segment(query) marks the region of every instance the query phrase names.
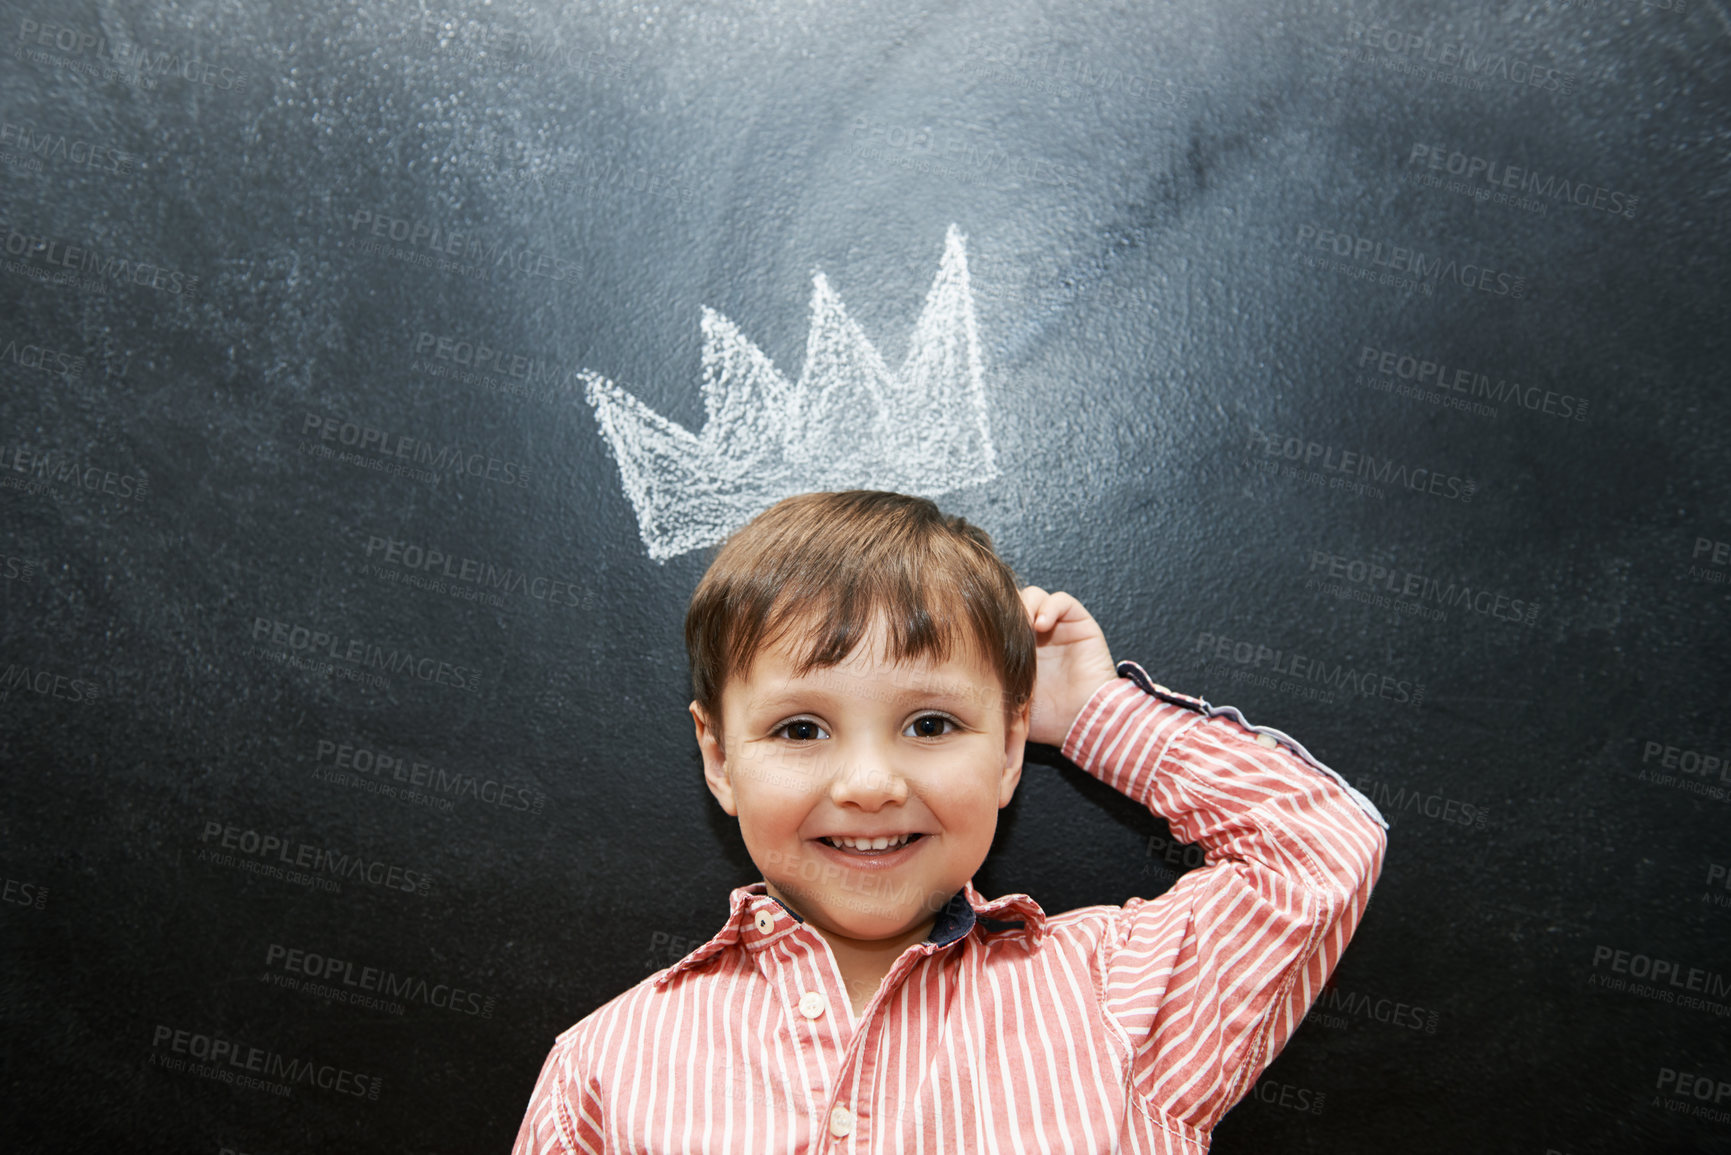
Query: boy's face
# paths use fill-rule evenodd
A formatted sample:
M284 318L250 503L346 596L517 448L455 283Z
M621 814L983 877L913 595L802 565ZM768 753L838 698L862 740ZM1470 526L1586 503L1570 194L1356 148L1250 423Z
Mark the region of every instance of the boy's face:
M882 659L885 634L881 618L844 663L796 678L786 642L760 651L746 677L728 682L723 695L724 751L695 701L692 705L708 785L728 814L738 816L744 840L771 893L821 931L856 943L925 935L942 905L973 876L991 848L999 809L1008 804L1020 775L1029 718L1025 707L1006 725L1001 683L974 648L941 664L926 658L897 667ZM872 856L827 845L825 837L895 835L920 834L902 849Z

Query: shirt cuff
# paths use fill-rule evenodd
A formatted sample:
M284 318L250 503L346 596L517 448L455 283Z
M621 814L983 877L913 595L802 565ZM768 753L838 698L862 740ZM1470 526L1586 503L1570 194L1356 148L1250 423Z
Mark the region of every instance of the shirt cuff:
M1136 675L1146 681L1146 675L1139 665L1125 660L1117 664L1118 676L1103 683L1093 694L1073 721L1061 749L1063 756L1084 769L1101 764L1105 746L1114 741L1113 728L1097 724L1103 716L1125 705L1132 705L1140 712L1146 712L1154 730L1164 731L1167 742L1187 725L1201 720L1202 716L1183 704L1164 699L1150 693Z

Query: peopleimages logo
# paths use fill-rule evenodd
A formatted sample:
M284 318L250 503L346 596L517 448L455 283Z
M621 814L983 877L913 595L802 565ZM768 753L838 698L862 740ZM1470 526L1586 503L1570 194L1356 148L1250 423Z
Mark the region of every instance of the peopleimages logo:
M1488 810L1482 806L1435 792L1428 792L1405 784L1394 786L1374 778L1359 776L1351 785L1371 800L1380 812L1387 816L1392 826L1410 812L1451 825L1484 830L1487 825Z
M1731 1079L1693 1073L1662 1065L1659 1069L1654 1091L1663 1093L1668 1097L1662 1100L1656 1092L1652 1105L1673 1113L1685 1113L1719 1123L1731 1122Z
M103 254L90 244L71 243L61 238L26 232L5 222L0 228L4 233L4 249L7 256L22 258L21 268L34 269L37 262L63 279L90 272L101 279L88 283L92 287L106 288L108 283L131 284L190 298L196 295L200 278L158 263L134 260L130 257Z
M0 445L0 473L13 472L27 475L43 489L65 484L87 491L125 499L144 498L149 492L148 478L141 474L125 473L99 465L57 449L36 450L20 445Z
M27 343L22 345L15 339L8 338L0 352L0 358L19 369L37 370L45 373L76 377L84 373L85 359L81 356L54 349L39 343Z
M347 663L354 667L378 669L394 673L406 673L421 681L448 686L478 694L481 686L481 671L474 667L450 662L423 654L418 656L411 650L389 647L278 619L255 616L250 634L255 642L267 641L298 657L303 655Z
M1436 1011L1388 997L1378 997L1359 991L1349 991L1338 988L1332 976L1306 1015L1306 1020L1316 1019L1331 1027L1344 1027L1349 1016L1435 1035L1440 1014Z
M1641 952L1634 952L1604 944L1595 944L1591 965L1597 972L1603 963L1612 973L1648 981L1666 997L1661 1000L1697 1008L1704 998L1691 998L1696 995L1712 1000L1731 999L1731 982L1724 973L1704 968L1687 966L1675 960L1653 957ZM1731 1007L1717 1002L1721 1014L1731 1012Z
M440 222L417 218L401 218L362 207L353 210L350 220L351 237L364 233L367 238L380 238L404 246L405 252L427 259L413 262L424 265L441 258L458 257L472 266L491 272L502 272L563 283L575 283L580 271L575 262L527 239L509 240L495 236L480 236L469 230L453 229Z
M489 454L380 429L334 416L306 411L300 431L304 439L315 435L319 440L353 448L342 457L355 463L379 462L399 468L408 468L388 459L430 467L413 473L435 480L447 472L456 477L466 476L509 486L528 488L532 471L522 463L494 457ZM336 452L313 441L311 447L332 454ZM377 459L360 456L369 452L379 454Z
M38 883L5 877L3 889L0 893L0 901L11 904L32 908L39 911L44 909L48 893L48 888Z
M1365 559L1349 557L1318 549L1311 549L1308 571L1313 577L1346 583L1350 587L1359 587L1372 594L1386 594L1394 598L1458 608L1509 623L1531 625L1535 623L1540 609L1539 603L1513 598L1504 593L1465 582L1447 581Z
M442 798L469 798L481 803L506 809L539 814L545 806L546 796L525 784L504 782L490 777L484 779L406 757L350 743L319 739L315 745L314 777L346 771L376 781L391 780L427 790Z
M1493 295L1522 299L1527 293L1527 278L1474 261L1461 262L1453 258L1429 257L1415 247L1357 235L1346 230L1323 228L1307 222L1298 226L1296 241L1298 248L1325 251L1354 262L1411 274L1418 281L1435 280L1452 281L1465 288Z
M422 331L416 334L413 351L417 359L411 367L434 376L459 376L465 379L470 375L448 367L453 366L478 373L521 380L526 383L549 384L569 384L571 375L555 366L550 368L546 358L490 346L484 341L478 342Z
M502 593L519 593L551 605L582 607L588 592L578 581L528 575L508 566L503 568L465 556L449 554L437 548L371 533L363 550L369 559L381 560L406 573L429 579L429 589L442 593L453 587L473 585ZM395 571L381 571L394 577Z
M281 836L211 820L205 822L200 838L200 844L214 843L224 850L232 850L259 860L276 860L266 864L275 869L277 863L294 870L310 872L316 876L364 882L374 886L426 896L433 878L429 873L376 859L368 860L362 855L337 851ZM217 865L234 865L228 861Z
M251 1086L263 1079L291 1088L300 1083L335 1093L376 1100L382 1087L382 1077L364 1074L306 1057L286 1055L266 1047L254 1046L216 1034L159 1024L154 1028L152 1063L181 1070L185 1060L173 1060L173 1056L183 1055L209 1066L192 1072L232 1083L246 1079Z
M326 988L344 996L341 1001L365 1005L378 999L399 1000L480 1018L493 1018L497 999L444 982L433 982L417 976L401 976L388 969L365 965L319 952L272 943L267 947L265 961L267 973L274 969L286 973L272 978L296 977L293 983L277 982L295 989Z
M1399 57L1421 60L1426 64L1476 80L1497 79L1513 85L1566 94L1573 93L1578 78L1574 74L1500 53L1486 53L1467 45L1464 40L1438 41L1421 34L1400 30L1377 23L1368 24L1349 17L1347 24L1347 41Z
M122 175L130 174L135 155L123 152L110 146L52 131L40 131L31 122L15 123L0 119L0 149L15 149L37 161L48 159L58 166L69 164L76 167Z
M1305 438L1282 436L1251 427L1248 448L1253 453L1259 449L1264 457L1283 458L1306 467L1366 479L1384 485L1398 486L1446 499L1470 503L1479 486L1472 479L1430 468L1411 468L1390 458L1381 458L1361 451L1347 450Z
M1577 395L1539 387L1499 376L1494 381L1487 373L1398 350L1384 350L1367 344L1361 346L1357 365L1386 377L1412 381L1415 386L1462 394L1500 404L1516 404L1523 408L1567 420L1586 421L1589 401Z
M1345 663L1335 663L1249 641L1223 637L1207 631L1198 632L1193 652L1200 655L1204 664L1210 661L1229 662L1261 672L1325 686L1361 697L1377 697L1403 704L1421 704L1427 691L1424 684L1370 670L1361 670Z
M87 55L99 60L109 60L119 67L152 77L177 76L187 81L237 93L246 89L249 81L248 75L233 68L182 56L176 50L155 50L139 44L110 41L106 35L84 29L23 18L20 24L16 54L22 56L24 48L49 48L78 57Z
M1632 219L1640 198L1600 186L1551 175L1542 179L1538 171L1469 154L1446 146L1414 143L1407 164L1463 178L1469 185L1481 178L1487 187L1535 197L1546 197Z
M1686 774L1718 778L1721 782L1731 785L1731 755L1722 757L1647 739L1644 744L1641 762L1645 765L1656 758L1665 769L1677 769Z
M93 681L15 663L7 663L0 675L0 701L10 701L12 690L28 691L44 697L51 697L76 703L84 703L99 700L103 695L101 688Z

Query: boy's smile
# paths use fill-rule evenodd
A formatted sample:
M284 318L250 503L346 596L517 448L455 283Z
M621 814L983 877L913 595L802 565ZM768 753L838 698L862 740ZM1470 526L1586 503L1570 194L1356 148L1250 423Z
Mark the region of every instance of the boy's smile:
M853 952L882 955L885 972L903 948L927 937L937 912L976 872L990 849L999 809L1008 803L1019 780L1028 721L1024 710L1006 730L1002 690L996 672L968 646L945 663L926 658L895 666L884 658L885 629L881 617L845 662L796 678L787 640L759 651L746 677L730 681L723 695L725 754L693 702L707 783L725 810L739 818L743 837L773 896L795 911L829 941L846 973Z

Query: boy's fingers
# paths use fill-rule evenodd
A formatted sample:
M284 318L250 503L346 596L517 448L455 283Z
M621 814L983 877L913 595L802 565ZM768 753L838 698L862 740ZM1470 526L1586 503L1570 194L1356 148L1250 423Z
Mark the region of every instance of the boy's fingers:
M1060 591L1046 596L1035 612L1034 625L1036 629L1041 631L1051 628L1063 617L1069 604L1075 601L1069 595Z
M1034 628L1038 632L1044 632L1054 627L1066 617L1073 617L1079 620L1085 619L1089 616L1077 598L1064 591L1048 592L1036 586L1027 586L1020 591Z
M1066 620L1079 624L1085 624L1092 621L1091 616L1079 600L1066 592L1060 591L1050 595L1039 611L1035 629L1043 631L1054 627L1061 622Z

